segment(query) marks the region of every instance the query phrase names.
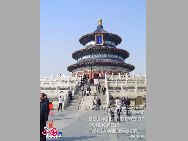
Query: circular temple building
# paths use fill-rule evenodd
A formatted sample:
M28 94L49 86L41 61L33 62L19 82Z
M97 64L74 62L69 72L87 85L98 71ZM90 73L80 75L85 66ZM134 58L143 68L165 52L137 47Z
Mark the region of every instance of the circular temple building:
M72 72L72 76L82 76L83 74L87 74L91 78L93 78L95 74L100 74L98 73L107 74L113 74L115 75L120 73L122 74L129 73L129 72L134 70L136 68L132 65L128 64L123 61L130 56L128 51L122 49L116 48L117 45L121 43L122 39L118 35L110 33L109 33L103 29L102 23L102 19L99 19L97 29L92 33L82 36L79 40L79 41L85 48L74 52L72 55L73 59L77 60L77 63L69 66L67 68L68 72Z

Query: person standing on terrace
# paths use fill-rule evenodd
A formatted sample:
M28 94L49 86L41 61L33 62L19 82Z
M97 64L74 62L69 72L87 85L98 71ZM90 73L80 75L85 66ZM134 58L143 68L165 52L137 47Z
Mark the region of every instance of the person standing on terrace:
M59 99L59 103L58 112L60 108L62 112L62 105L63 97L62 99L60 95Z

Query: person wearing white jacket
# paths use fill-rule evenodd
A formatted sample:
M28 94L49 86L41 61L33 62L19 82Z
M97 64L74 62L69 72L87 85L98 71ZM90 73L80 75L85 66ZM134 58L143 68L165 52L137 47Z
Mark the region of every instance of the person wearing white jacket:
M120 122L120 114L121 108L122 106L121 101L118 96L117 98L116 96L116 101L115 99L116 104L117 116L117 121Z

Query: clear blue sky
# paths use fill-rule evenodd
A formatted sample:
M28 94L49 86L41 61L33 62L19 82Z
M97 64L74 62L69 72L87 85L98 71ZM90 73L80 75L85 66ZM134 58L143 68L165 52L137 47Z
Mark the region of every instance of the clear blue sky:
M146 74L146 0L41 0L40 3L40 74L44 76L53 75L61 73L67 75L71 74L67 70L67 66L77 62L72 57L72 53L77 50L85 48L79 42L79 38L84 35L93 32L97 27L99 18L102 18L103 22L103 28L107 31L118 35L122 38L122 42L116 47L127 50L130 54L129 58L124 61L135 66L134 74L140 74L138 73Z

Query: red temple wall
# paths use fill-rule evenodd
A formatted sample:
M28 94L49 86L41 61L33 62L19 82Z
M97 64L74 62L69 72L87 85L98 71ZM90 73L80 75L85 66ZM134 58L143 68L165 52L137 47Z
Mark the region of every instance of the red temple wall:
M119 72L122 76L123 75L127 74L125 72L111 71L91 71L93 72L89 71L83 71L85 72L81 72L72 73L72 77L76 77L76 73L77 73L77 76L83 76L85 74L89 74L89 77L92 78L94 77L94 74L101 74L99 73L105 74L106 73L108 75L113 75L111 74L115 75L119 75Z

